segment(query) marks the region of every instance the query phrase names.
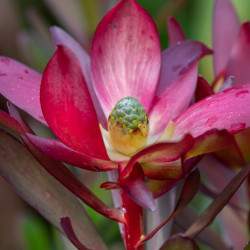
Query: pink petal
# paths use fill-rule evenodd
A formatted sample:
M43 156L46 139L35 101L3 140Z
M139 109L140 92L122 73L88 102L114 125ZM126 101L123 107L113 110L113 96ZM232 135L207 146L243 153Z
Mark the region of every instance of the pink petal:
M235 86L239 86L246 83L250 82L250 70L249 72L250 60L249 56L250 50L250 22L246 22L242 24L237 42L235 44L230 55L228 63L226 68L225 77L226 78L232 75L235 77L234 82L235 82Z
M120 175L119 181L126 178L130 175L135 163L138 162L167 162L176 160L180 158L182 154L186 152L192 147L193 143L193 139L190 135L186 135L180 142L174 143L160 143L152 145L142 150L133 156L125 168Z
M186 40L186 38L181 28L181 27L177 21L174 17L168 17L167 22L167 27L169 39L171 44L174 44L180 41L182 41Z
M47 125L41 109L40 100L39 90L40 92L41 75L28 67L16 61L9 58L4 57L0 57L0 94L1 94L13 103L44 124Z
M212 52L206 46L198 42L189 41L186 41L173 45L163 53L163 58L161 75L159 85L158 85L155 97L153 101L152 109L149 114L150 128L152 135L158 135L162 133L170 121L174 118L189 105L194 94L197 80L197 63L199 59Z
M76 57L68 48L60 45L47 66L44 73L41 86L41 104L44 115L50 127L57 137L72 149L89 155L95 157L108 160L108 158L99 127L98 121L92 101L83 76L81 70L80 66Z
M104 114L101 106L95 92L92 80L90 61L90 57L89 55L78 42L73 39L70 35L60 28L55 26L51 28L51 32L55 45L63 45L71 49L77 57L79 61L82 71L84 77L91 96L99 120L106 129L107 119Z
M240 26L238 18L235 12L234 8L229 0L217 0L214 7L213 22L213 37L214 63L214 67L215 77L219 75L219 74L226 66L230 53L237 38Z
M209 130L216 128L217 129L226 129L229 133L233 134L238 132L250 126L250 83L241 86L225 90L222 92L213 95L204 99L193 105L187 109L182 113L174 120L175 126L174 138L177 138L183 134L190 133L194 138L204 133Z
M151 17L145 11L142 7L137 4L136 0L122 0L119 4L114 7L102 20L97 29L94 37L92 49L92 70L95 87L107 117L115 105L120 99L127 96L131 96L139 100L146 110L149 109L155 90L159 75L161 60L161 51L159 37L155 26Z

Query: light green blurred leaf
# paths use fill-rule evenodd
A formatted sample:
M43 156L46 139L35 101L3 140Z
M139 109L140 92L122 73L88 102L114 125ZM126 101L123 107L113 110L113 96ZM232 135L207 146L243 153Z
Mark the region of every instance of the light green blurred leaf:
M27 250L50 250L51 243L50 240L50 235L48 230L48 226L37 216L33 215L29 215L23 219L22 228L24 238L26 245Z

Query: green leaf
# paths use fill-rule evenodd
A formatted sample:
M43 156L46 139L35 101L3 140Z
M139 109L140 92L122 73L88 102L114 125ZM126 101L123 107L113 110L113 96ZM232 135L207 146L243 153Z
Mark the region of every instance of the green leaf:
M244 248L244 250L250 250L250 240Z
M33 215L31 216L27 216L24 220L22 224L22 229L26 244L27 249L30 250L36 249L37 250L49 250L51 245L49 232L48 228L44 222L37 216Z

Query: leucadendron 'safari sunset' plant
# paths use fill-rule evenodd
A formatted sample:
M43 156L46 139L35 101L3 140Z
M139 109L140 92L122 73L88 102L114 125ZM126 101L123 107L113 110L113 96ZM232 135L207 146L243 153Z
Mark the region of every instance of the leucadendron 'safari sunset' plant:
M134 0L121 0L99 23L94 36L90 55L71 37L59 27L52 27L51 32L56 47L55 52L42 75L10 58L0 57L0 93L10 101L7 103L9 114L0 110L0 123L20 135L21 142L4 130L0 130L0 173L21 196L46 218L79 249L108 249L77 198L104 216L119 223L121 233L126 249L144 249L148 240L157 237L161 228L178 214L192 199L199 189L200 181L199 171L195 167L204 154L219 151L235 144L233 134L250 127L250 83L231 88L203 99L193 104L193 100L198 76L198 60L213 52L200 42L186 40L173 44L166 50L161 52L159 37L154 22L147 12ZM228 245L218 237L211 240L214 231L205 228L227 203L249 173L250 167L246 166L231 181L195 223L188 228L185 233L172 236L166 235L154 245L154 249L171 249L175 247L190 249L198 249L194 239L202 230L207 230L208 245L226 249ZM115 207L107 206L85 186L84 181L79 179L63 163L95 172L108 172L110 181L102 184L101 188L112 190ZM159 207L158 200L165 195L182 180L184 181L178 200L170 216L162 220L156 228L146 232L144 222L146 213L162 216L163 206ZM58 139L43 138L35 134L24 120L16 107L20 108L49 128ZM172 201L166 200L164 205L167 209Z

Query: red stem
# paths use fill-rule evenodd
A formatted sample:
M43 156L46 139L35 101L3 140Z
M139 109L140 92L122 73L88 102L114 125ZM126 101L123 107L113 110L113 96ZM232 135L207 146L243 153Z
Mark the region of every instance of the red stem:
M126 249L129 250L142 250L144 249L144 245L140 245L139 247L135 247L135 246L139 240L140 240L142 235L144 235L144 228L143 213L143 209L134 202L128 197L124 191L121 191L121 194L123 206L125 213L124 215L128 225L124 225L124 234Z

